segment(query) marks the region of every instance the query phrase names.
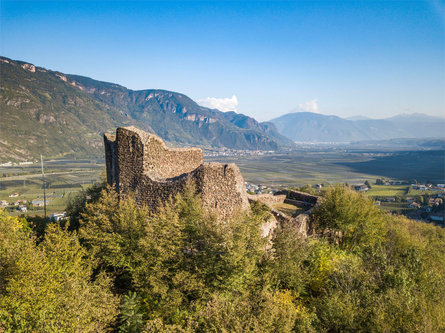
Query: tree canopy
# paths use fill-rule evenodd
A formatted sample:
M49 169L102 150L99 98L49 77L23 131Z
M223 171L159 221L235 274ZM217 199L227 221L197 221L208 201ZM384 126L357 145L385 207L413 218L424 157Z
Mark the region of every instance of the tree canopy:
M111 189L99 186L80 195L71 206L74 224L70 227L54 223L47 225L44 232L24 219L10 216L0 210L0 331L85 332L108 331L131 332L320 332L354 331L387 332L440 332L445 330L445 232L442 228L383 213L365 196L340 186L326 189L322 202L313 213L311 236L303 237L293 225L279 226L272 240L261 237L261 224L271 217L265 206L253 205L250 213L241 213L226 222L206 213L191 184L183 194L171 199L157 212L138 206L133 198L120 199Z

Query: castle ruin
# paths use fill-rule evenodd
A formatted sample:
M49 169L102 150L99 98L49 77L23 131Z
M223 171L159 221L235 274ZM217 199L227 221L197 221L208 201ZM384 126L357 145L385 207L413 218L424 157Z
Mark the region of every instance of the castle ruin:
M209 211L217 212L221 217L226 218L232 216L235 212L249 209L249 203L244 186L244 180L237 166L233 163L228 164L214 163L203 163L203 157L202 150L198 148L170 148L157 136L131 126L118 128L115 135L104 134L107 180L108 184L113 185L121 197L133 192L138 204L146 205L150 210L156 211L170 197L182 191L187 182L192 181L196 188L197 193L201 195L204 208Z

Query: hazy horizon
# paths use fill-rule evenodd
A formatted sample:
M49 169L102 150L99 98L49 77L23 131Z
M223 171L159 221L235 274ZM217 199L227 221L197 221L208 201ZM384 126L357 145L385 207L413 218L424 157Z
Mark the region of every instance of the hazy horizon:
M86 76L98 80L116 83L133 90L150 89L164 89L183 93L203 105L225 111L231 109L264 121L292 112L305 111L343 117L364 116L375 119L387 118L398 114L422 113L443 118L445 110L445 38L444 27L445 5L438 1L384 2L342 1L320 2L143 2L98 1L43 2L1 1L1 55L66 73Z

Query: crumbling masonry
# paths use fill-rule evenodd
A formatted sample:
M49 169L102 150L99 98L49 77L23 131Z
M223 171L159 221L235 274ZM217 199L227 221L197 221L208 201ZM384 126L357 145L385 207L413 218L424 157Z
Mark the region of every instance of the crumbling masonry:
M197 193L201 195L204 208L210 211L214 211L224 218L232 216L236 211L249 209L249 204L244 185L244 180L236 164L203 163L203 155L201 149L197 148L181 149L168 148L159 137L133 127L125 127L116 129L116 135L104 134L107 177L107 182L115 187L120 196L124 196L129 193L134 193L138 204L145 204L152 210L156 211L164 201L182 191L187 182L191 181L195 184Z

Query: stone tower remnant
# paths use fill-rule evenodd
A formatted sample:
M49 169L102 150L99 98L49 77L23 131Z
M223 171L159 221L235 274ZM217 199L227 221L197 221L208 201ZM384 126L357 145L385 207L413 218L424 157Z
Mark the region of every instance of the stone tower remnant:
M181 192L188 181L192 181L195 185L197 193L201 195L204 208L210 211L215 211L222 217L226 218L232 216L236 211L249 209L249 204L244 185L244 180L237 166L233 163L228 164L214 163L203 163L203 157L202 150L198 148L170 148L165 145L161 138L131 126L117 128L115 135L105 134L104 138L107 178L108 185L114 186L121 197L133 192L138 204L145 204L152 210L156 211L160 205L171 197Z

